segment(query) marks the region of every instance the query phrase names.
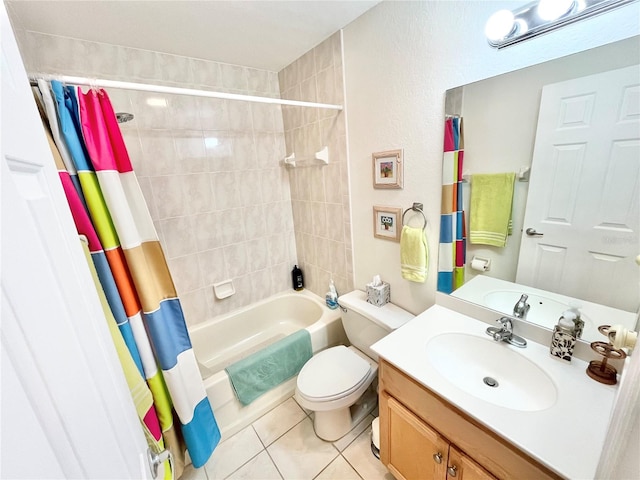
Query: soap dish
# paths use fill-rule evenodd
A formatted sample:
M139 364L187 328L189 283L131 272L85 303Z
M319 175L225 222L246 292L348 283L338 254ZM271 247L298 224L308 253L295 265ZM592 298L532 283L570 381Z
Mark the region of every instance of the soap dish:
M217 283L213 285L215 297L219 299L223 299L235 294L235 290L232 279L229 279L224 281Z

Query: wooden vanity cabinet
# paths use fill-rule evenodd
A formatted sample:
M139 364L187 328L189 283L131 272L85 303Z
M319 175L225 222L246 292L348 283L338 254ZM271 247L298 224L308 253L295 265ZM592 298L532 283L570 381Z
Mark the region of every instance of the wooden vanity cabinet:
M462 412L381 358L379 374L380 386L380 457L382 462L398 480L453 480L526 479L537 480L561 478L494 433L482 426Z
M495 480L495 478L472 460L458 450L445 439L386 392L381 392L380 415L382 420L384 408L388 425L388 448L383 450L386 454L383 462L394 476L399 480L409 480L413 479L428 480L462 479L469 480Z

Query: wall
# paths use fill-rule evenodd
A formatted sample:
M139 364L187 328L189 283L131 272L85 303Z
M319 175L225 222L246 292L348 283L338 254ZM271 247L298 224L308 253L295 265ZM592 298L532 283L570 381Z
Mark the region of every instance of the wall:
M340 294L353 290L353 271L350 210L345 122L346 111L283 106L283 114L287 154L295 153L296 159L308 165L287 169L290 177L291 194L298 259L305 276L306 287L318 295L325 296L329 282L332 277ZM340 105L344 103L344 93L341 32L337 32L281 71L279 75L282 98ZM314 154L325 146L329 146L329 165L322 165L313 161Z
M520 168L531 165L538 119L538 112L543 86L549 84L621 68L636 64L640 61L640 40L635 37L555 60L464 86L464 99L460 114L464 117L465 135L465 170L467 174L479 173L518 172ZM506 247L502 249L467 243L467 254L469 259L476 255L492 259L491 270L483 275L515 282L529 182L515 182L513 213L513 235L509 237ZM469 213L470 184L464 184L465 211ZM475 272L467 267L467 279L473 278Z
M296 254L288 175L279 164L285 153L283 123L279 106L245 102L111 90L110 94L115 110L135 113L135 120L121 125L126 144L170 267L188 324L192 325L208 318L248 304L291 287L290 271L296 260ZM244 94L279 97L277 73L184 57L23 31L21 51L29 72L57 73L145 83L157 83L196 89L212 89ZM212 284L233 278L236 294L224 300L215 299Z
M527 2L482 2L478 1L442 2L382 2L347 26L344 31L344 61L348 116L347 128L351 172L350 183L351 191L355 286L361 288L376 273L391 284L392 301L416 314L434 303L436 287L444 108L445 93L448 89L636 35L640 32L640 5L635 3L499 51L489 47L483 33L485 21L493 12L502 8L514 8ZM401 279L399 263L399 244L374 238L372 232L372 205L410 207L413 202L423 202L429 222L427 232L430 252L429 275L425 284L412 283ZM371 183L371 152L403 147L405 162L405 185L403 190L383 191L373 189Z

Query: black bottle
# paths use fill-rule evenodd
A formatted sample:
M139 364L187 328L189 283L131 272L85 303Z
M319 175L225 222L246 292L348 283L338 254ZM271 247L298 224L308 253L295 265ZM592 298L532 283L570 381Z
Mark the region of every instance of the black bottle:
M304 286L304 282L302 270L297 267L299 266L295 265L294 268L291 273L292 277L292 286L294 290L298 291L303 290Z

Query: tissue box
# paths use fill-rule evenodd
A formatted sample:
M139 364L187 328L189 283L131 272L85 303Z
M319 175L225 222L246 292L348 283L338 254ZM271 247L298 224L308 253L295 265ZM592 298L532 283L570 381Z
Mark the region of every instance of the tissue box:
M390 301L390 285L384 282L379 286L374 286L370 284L366 284L366 290L367 302L379 307L383 306Z

